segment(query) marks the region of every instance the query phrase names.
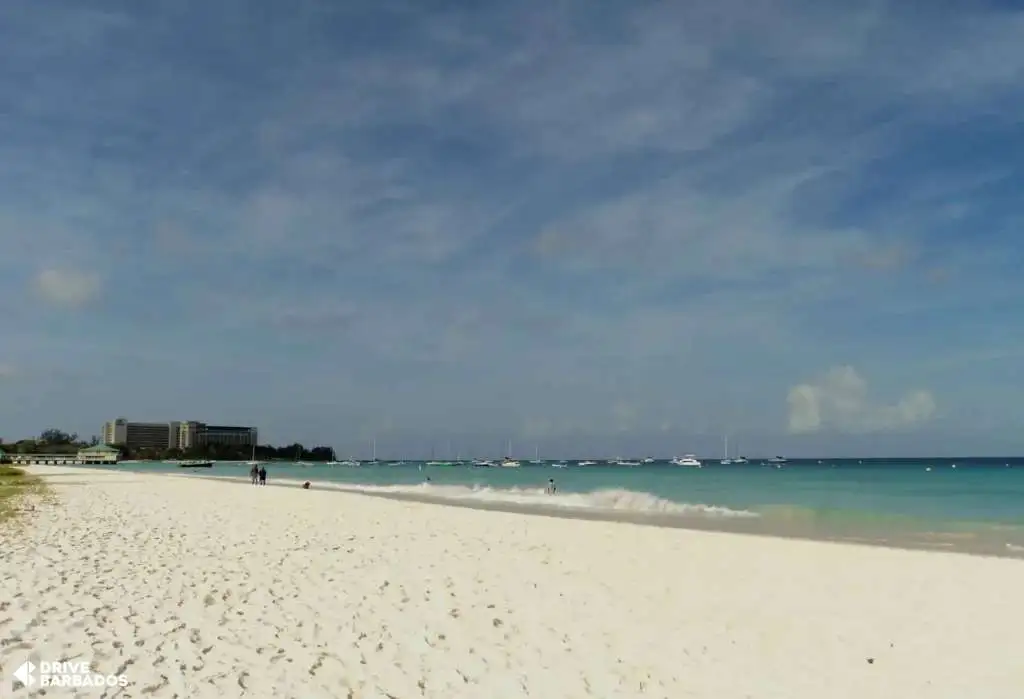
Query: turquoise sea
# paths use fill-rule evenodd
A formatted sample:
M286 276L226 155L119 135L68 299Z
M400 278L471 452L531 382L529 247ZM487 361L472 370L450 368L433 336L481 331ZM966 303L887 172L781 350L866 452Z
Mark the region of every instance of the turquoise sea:
M951 459L792 460L781 466L758 462L742 465L721 465L713 461L698 469L657 462L635 466L568 463L568 467L523 462L521 469L475 467L470 464L431 465L421 462L362 464L358 466L272 462L267 465L270 484L292 485L308 480L317 488L336 488L380 496L560 516L621 520L659 525L823 539L839 539L917 548L945 549L1024 558L1024 458L961 458ZM110 469L187 473L196 477L248 477L245 463L222 462L209 469L186 471L172 463L126 462ZM554 495L544 492L550 478L558 489Z

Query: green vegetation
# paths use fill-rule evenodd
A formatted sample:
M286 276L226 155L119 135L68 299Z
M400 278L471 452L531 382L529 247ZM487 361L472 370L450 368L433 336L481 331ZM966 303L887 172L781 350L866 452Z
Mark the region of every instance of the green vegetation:
M15 517L26 509L34 506L38 501L44 501L52 495L42 478L28 474L23 469L7 466L0 466L0 524L9 524Z
M89 441L81 440L77 434L64 432L53 427L42 432L38 438L21 440L11 443L6 443L0 440L0 449L9 455L45 453L50 454L76 454L82 448L99 444L99 437L93 436Z
M251 446L242 446L214 444L185 450L138 450L130 451L120 446L121 459L149 460L192 459L203 459L233 461L249 461L253 455ZM315 447L309 450L299 444L277 447L266 445L256 446L255 459L261 461L329 461L334 459L334 450L329 447Z

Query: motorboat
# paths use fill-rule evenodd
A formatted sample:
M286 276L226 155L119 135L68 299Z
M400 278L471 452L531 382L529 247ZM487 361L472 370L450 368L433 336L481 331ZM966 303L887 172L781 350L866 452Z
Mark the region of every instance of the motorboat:
M693 454L689 454L672 459L671 463L674 465L679 466L701 468L702 464Z
M181 468L212 468L214 461L193 460L191 461L182 461L177 465Z

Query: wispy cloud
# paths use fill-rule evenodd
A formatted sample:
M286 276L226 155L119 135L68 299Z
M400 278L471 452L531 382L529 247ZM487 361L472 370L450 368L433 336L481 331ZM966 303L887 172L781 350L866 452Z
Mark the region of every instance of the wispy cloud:
M703 432L744 431L773 451L826 451L836 430L932 430L934 404L970 431L971 408L945 398L969 371L980 385L995 385L992 353L1024 343L1011 321L1019 311L1021 114L1024 14L992 6L932 7L792 1L628 4L596 10L587 2L487 4L439 9L412 2L183 3L111 10L89 1L72 6L48 1L7 3L0 19L0 240L5 314L19 322L9 350L12 365L63 368L84 382L124 385L117 399L0 412L14 428L33 432L53 409L83 432L112 412L205 412L197 417L258 420L269 438L339 441L387 431L396 444L422 445L424 434L524 436L563 445L617 433L615 449L682 451ZM849 362L880 384L927 385L930 398L888 396L871 403L856 371L808 383L816 369ZM75 309L57 325L44 305Z
M48 302L57 305L73 308L77 308L87 304L96 299L100 291L101 281L98 275L71 270L45 269L38 273L35 279L35 286L40 295Z

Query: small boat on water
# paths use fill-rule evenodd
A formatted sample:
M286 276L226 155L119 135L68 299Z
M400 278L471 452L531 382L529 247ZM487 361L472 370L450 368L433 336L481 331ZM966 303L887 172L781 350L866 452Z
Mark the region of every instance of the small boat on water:
M509 439L507 445L506 455L499 463L498 465L503 468L519 468L521 465L519 461L512 458L512 443Z
M210 461L205 461L196 460L192 461L183 461L178 464L179 468L212 468L214 462Z

